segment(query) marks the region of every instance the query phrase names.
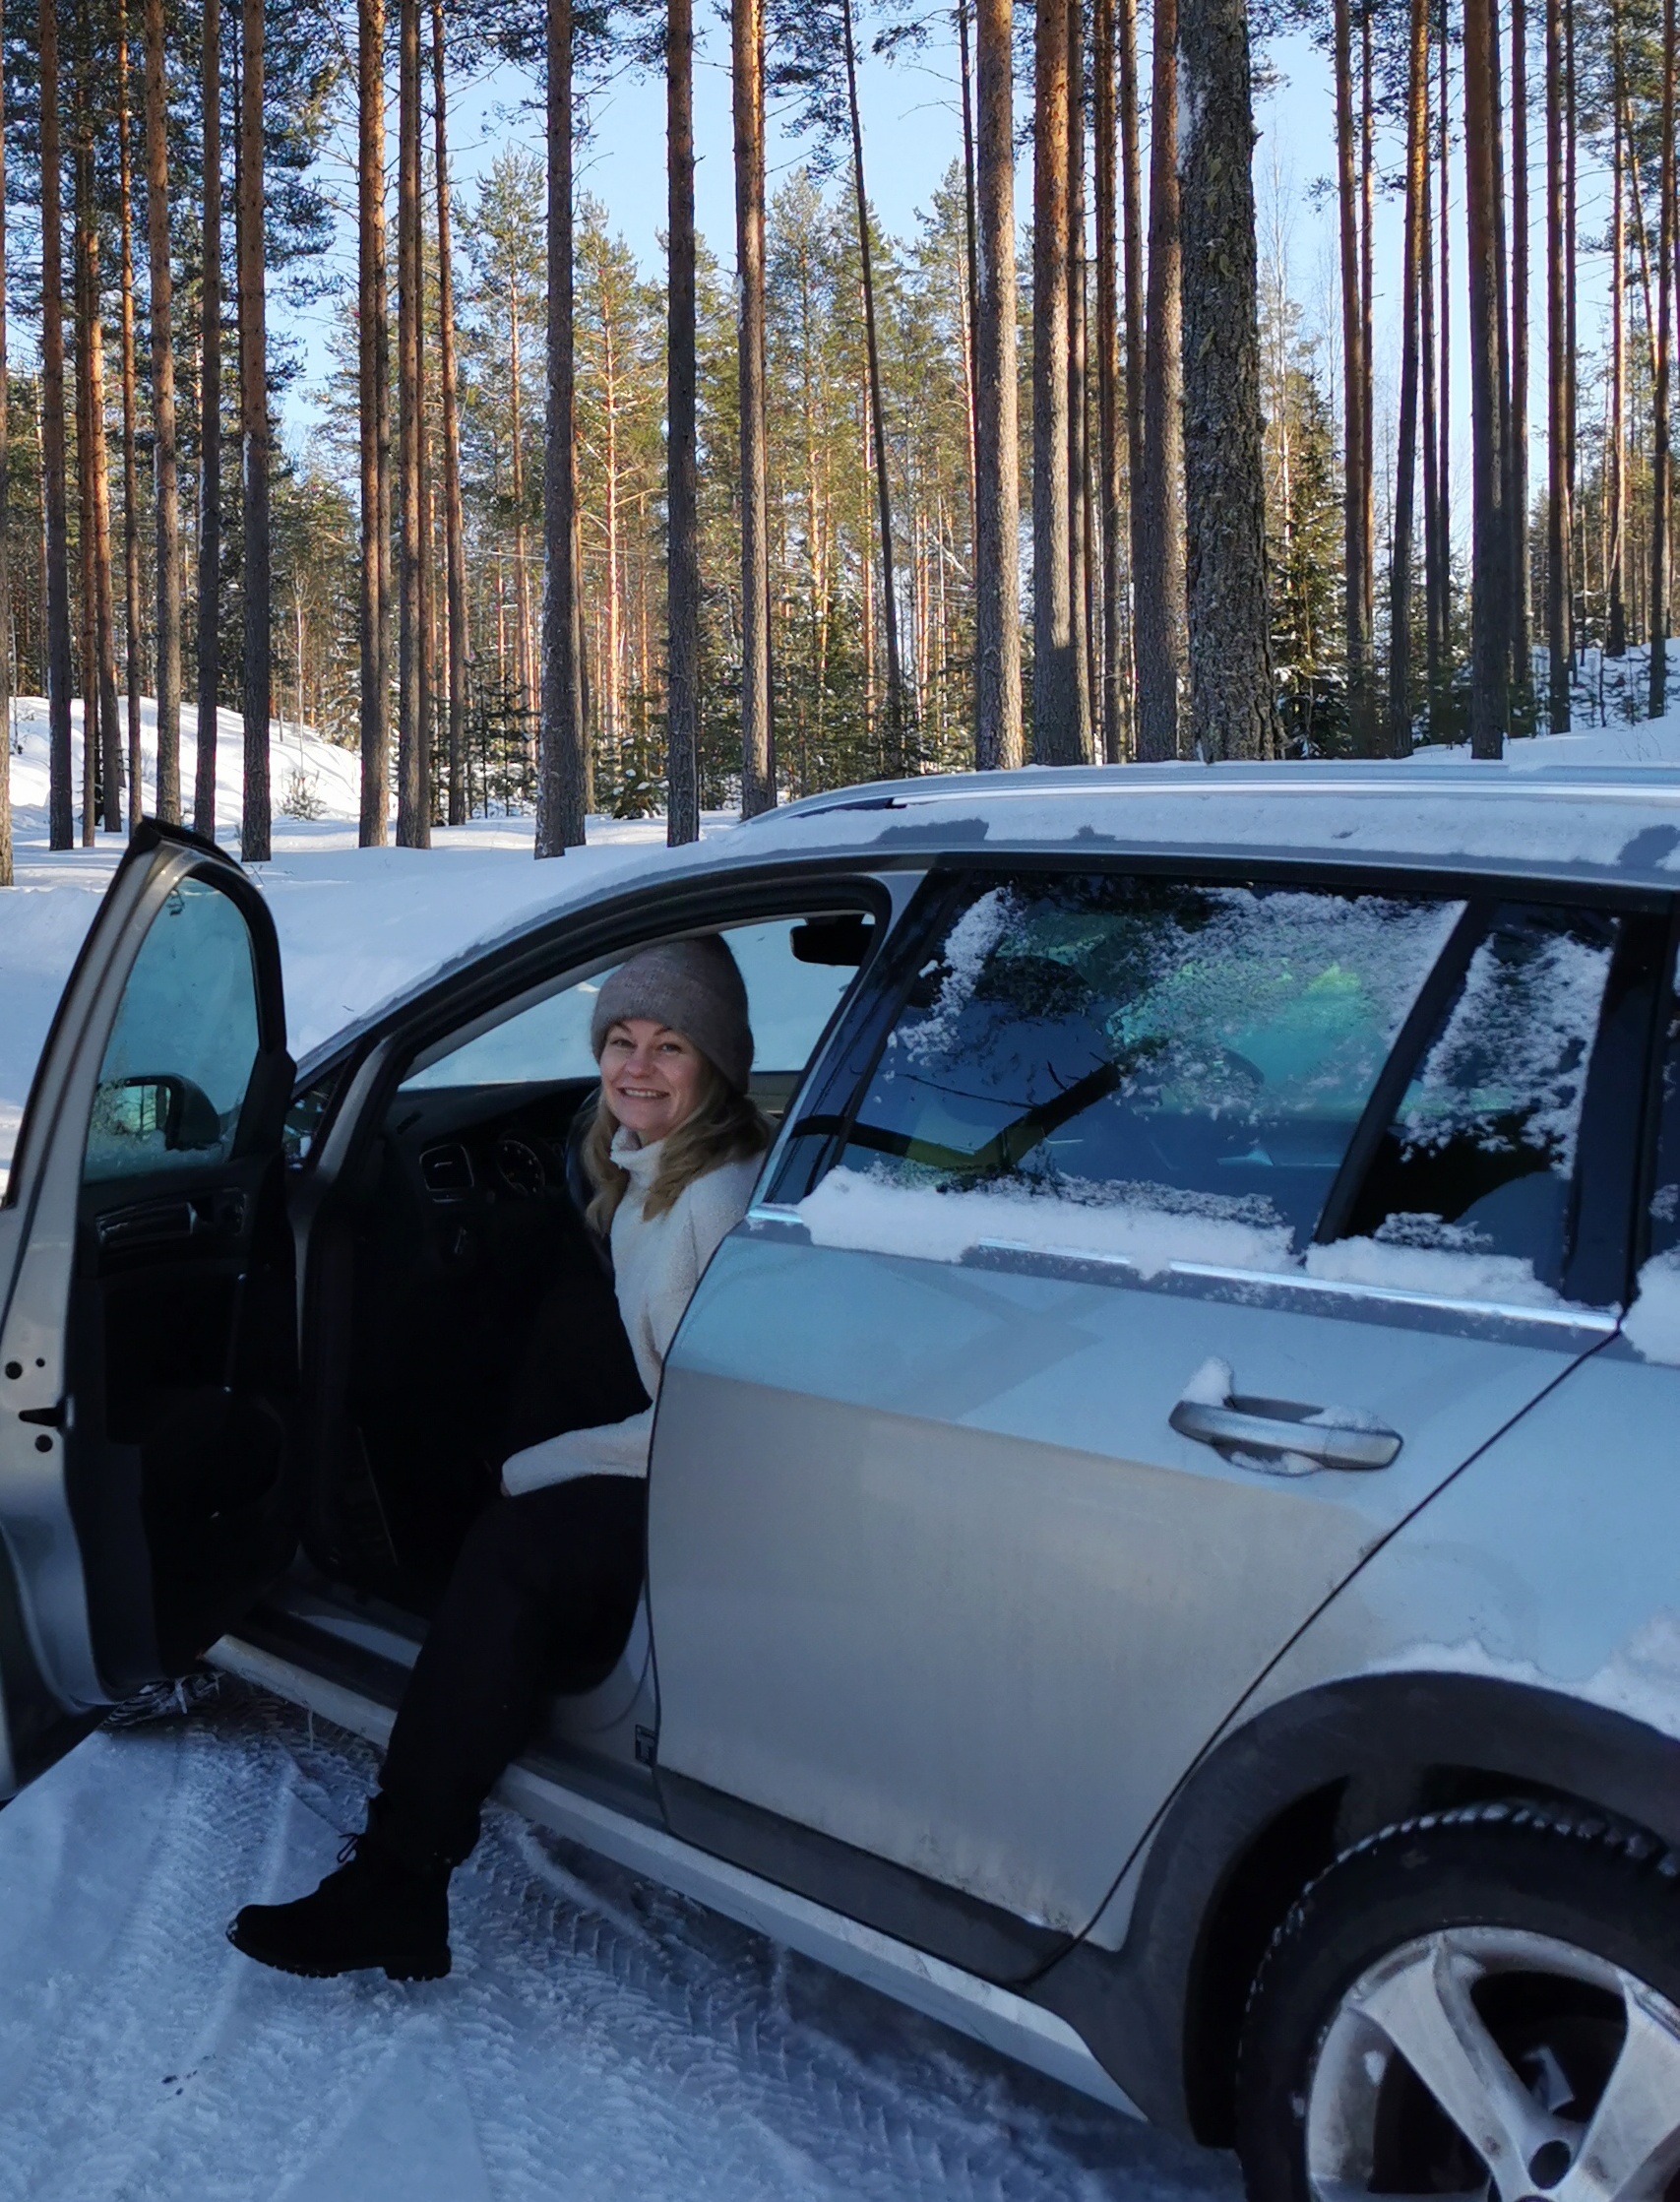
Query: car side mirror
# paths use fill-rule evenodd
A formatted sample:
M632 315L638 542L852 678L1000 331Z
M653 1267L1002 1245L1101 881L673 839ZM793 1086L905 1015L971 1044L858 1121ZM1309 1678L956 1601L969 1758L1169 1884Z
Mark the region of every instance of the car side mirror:
M794 928L789 936L794 959L806 964L856 969L861 966L868 953L875 934L874 922L857 912L809 919Z
M124 1079L106 1089L104 1108L109 1127L136 1138L154 1137L160 1131L167 1152L189 1152L218 1146L224 1128L210 1097L192 1081L176 1073L141 1075Z

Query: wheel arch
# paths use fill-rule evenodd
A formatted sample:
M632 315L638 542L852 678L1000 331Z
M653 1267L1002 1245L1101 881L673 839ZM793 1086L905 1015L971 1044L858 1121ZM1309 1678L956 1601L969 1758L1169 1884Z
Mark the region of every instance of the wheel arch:
M1539 1685L1443 1669L1371 1675L1325 1684L1266 1709L1209 1750L1159 1817L1144 1857L1125 1942L1113 1952L1084 1940L1046 1971L1032 1993L1079 2031L1102 2064L1152 2121L1211 2146L1229 2145L1236 2045L1250 1986L1271 1937L1306 1885L1346 1846L1412 1812L1519 1794L1604 1811L1680 1848L1680 1739L1631 1716Z

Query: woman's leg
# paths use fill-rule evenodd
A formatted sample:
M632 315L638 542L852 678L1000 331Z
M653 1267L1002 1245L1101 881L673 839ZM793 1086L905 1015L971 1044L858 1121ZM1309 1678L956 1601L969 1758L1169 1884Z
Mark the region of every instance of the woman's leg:
M622 1636L632 1619L643 1574L647 1485L639 1478L594 1475L496 1502L477 1520L467 1541L412 1671L387 1749L376 1815L382 1836L411 1855L439 1855L458 1864L477 1842L480 1807L500 1774L524 1743L556 1661Z
M342 1865L311 1894L286 1905L245 1907L228 1927L229 1938L247 1954L282 1970L318 1976L380 1966L394 1979L435 1978L449 1971L448 1877L477 1840L480 1808L501 1771L524 1743L557 1653L589 1651L630 1627L643 1573L647 1486L637 1478L590 1477L498 1502L473 1526L424 1644L400 1710L365 1836L350 1839Z

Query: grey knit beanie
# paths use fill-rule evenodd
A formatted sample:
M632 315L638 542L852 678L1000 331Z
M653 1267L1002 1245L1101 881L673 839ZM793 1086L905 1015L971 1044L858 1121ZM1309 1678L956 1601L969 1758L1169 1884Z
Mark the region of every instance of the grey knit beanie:
M710 1059L733 1090L743 1093L748 1086L754 1051L745 985L731 951L721 938L712 935L662 943L638 953L612 973L600 987L591 1019L591 1043L598 1062L612 1024L635 1017L651 1018L686 1037Z

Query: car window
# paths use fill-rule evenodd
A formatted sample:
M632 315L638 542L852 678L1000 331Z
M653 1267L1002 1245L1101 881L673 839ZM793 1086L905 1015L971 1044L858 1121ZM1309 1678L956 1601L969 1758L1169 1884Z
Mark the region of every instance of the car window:
M1108 1245L1141 1261L1205 1257L1255 1266L1287 1261L1305 1247L1395 1038L1463 906L1450 901L1249 886L1205 886L1102 875L1017 877L977 887L912 988L856 1113L837 1170L815 1196L917 1193L915 1236L933 1252L945 1225L971 1231L952 1194L984 1197L992 1218L988 1234Z
M1487 1297L1507 1288L1556 1290L1568 1263L1575 1164L1587 1073L1616 943L1618 919L1596 912L1515 905L1498 908L1422 1054L1352 1211L1347 1236L1367 1242L1366 1270L1347 1270L1430 1290L1462 1290L1465 1275L1480 1269Z
M206 880L188 878L173 889L148 931L129 975L100 1068L85 1150L83 1178L92 1181L213 1164L229 1156L259 1046L257 982L249 927L232 900Z
M589 1036L595 999L610 971L603 971L521 1008L456 1047L423 1064L404 1081L403 1091L591 1078L597 1073ZM837 1005L855 975L855 967L806 962L795 955L794 936L804 919L792 918L720 929L743 972L755 1043L755 1074L802 1072Z
M1671 1261L1680 1253L1680 988L1670 992L1667 1011L1658 1116L1654 1179L1647 1219L1647 1255Z

